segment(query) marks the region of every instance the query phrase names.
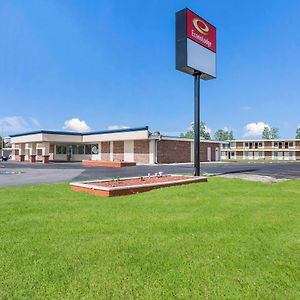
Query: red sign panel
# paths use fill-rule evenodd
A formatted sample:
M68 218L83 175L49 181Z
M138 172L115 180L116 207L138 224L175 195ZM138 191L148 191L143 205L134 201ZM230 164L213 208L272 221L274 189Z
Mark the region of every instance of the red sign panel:
M199 44L214 52L216 52L216 28L189 10L187 10L187 37Z

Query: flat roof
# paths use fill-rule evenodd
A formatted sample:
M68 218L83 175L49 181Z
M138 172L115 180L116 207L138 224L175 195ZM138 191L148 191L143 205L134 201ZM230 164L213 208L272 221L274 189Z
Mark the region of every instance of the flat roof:
M220 141L226 143L232 142L230 143L235 142L281 142L296 141L300 141L300 139L286 139L282 138L284 139L246 139L232 140Z
M113 133L126 132L139 131L148 130L149 126L145 126L143 127L127 128L111 130L97 131L90 132L84 133L76 132L60 131L44 130L34 131L17 134L10 135L10 137L15 137L26 136L36 134L49 134L62 135L83 136L101 134L109 134Z
M194 138L189 138L178 136L171 136L165 135L161 135L159 136L154 136L155 139L169 140L186 141L194 142ZM200 137L200 141L203 142L220 143L220 141L214 140L209 140L201 138Z

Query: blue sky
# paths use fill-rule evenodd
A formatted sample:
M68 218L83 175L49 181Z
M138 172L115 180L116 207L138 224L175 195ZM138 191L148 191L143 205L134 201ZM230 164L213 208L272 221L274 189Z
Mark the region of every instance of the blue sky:
M201 117L212 131L225 127L234 131L235 137L259 137L260 129L265 124L279 128L281 137L293 138L299 125L300 75L300 1L292 0L285 4L281 1L212 1L176 1L172 0L128 1L82 1L40 1L2 0L0 4L0 129L4 134L37 129L68 129L99 130L127 126L131 127L149 125L150 129L173 135L185 131L193 119L193 77L175 70L175 12L187 6L217 27L217 80L201 81Z

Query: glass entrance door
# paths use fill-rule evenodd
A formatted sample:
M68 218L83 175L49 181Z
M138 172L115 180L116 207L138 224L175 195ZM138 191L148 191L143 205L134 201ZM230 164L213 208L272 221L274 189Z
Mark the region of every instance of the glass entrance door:
M67 156L67 160L70 161L72 160L72 153L73 155L72 149L72 145L68 145L67 148L66 154Z

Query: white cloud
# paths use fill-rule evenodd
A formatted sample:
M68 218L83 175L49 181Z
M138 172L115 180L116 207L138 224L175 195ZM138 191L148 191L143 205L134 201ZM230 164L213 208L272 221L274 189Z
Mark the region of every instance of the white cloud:
M265 127L266 127L270 128L271 127L267 124L263 122L259 122L255 123L251 123L247 124L244 128L245 132L243 136L245 137L252 136L257 136L261 135Z
M228 132L229 130L229 129L226 125L223 129L224 131Z
M18 133L27 131L31 131L36 129L40 127L40 124L38 120L34 118L26 118L19 116L8 116L6 117L0 118L0 132L6 134L14 133Z
M87 132L91 131L91 129L84 120L81 120L77 118L73 118L69 120L66 120L64 123L63 129L67 129L72 131L83 132Z
M248 111L252 110L252 107L250 106L244 106L243 109L244 111Z
M30 120L32 123L33 124L37 127L41 127L40 123L39 122L36 118L30 117Z
M106 128L109 130L126 129L130 127L129 126L123 125L110 125Z

